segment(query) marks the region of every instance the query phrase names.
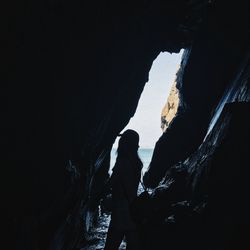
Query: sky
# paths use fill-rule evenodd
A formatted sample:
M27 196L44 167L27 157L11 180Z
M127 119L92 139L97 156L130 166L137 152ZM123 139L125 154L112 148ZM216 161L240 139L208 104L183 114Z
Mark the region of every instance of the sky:
M183 51L177 54L175 53L171 54L166 52L164 53L160 53L153 63L152 67L149 73L149 80L146 84L143 91L139 101L137 109L135 114L130 120L128 124L123 131L127 129L131 129L135 130L139 133L140 137L140 148L153 148L156 142L162 133L161 124L161 113L164 106L167 100L171 87L174 82L176 75L177 69L180 64ZM117 138L113 147L117 149L118 142Z

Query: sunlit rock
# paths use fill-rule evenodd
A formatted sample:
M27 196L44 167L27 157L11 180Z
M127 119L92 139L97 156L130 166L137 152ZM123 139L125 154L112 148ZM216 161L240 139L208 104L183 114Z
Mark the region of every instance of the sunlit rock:
M168 97L167 102L164 107L161 114L161 127L163 131L165 131L175 116L177 112L179 105L179 92L177 88L176 87L176 83L175 81L170 91L170 93Z

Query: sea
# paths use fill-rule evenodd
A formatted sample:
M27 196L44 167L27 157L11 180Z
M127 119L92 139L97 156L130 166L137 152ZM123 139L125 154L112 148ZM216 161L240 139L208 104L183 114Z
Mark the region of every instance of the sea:
M153 152L153 148L139 148L138 151L139 156L143 163L143 167L142 172L143 174L147 169L150 163L152 156ZM115 148L114 147L111 151L111 156L110 169L110 173L112 173L112 169L114 166L116 160L117 154L117 149Z
M148 168L149 164L150 164L153 152L153 149L151 148L139 148L138 151L139 156L142 161L143 165L142 171L141 174L143 176L145 172ZM114 166L116 161L117 153L117 149L113 148L111 151L111 158L109 174L111 175L112 173L112 169ZM143 186L142 185L140 181L138 188L137 195L141 194L144 190Z

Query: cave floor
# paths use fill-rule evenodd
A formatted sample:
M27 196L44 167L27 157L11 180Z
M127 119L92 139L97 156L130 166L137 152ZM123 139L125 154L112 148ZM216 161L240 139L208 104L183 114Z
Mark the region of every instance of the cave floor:
M97 224L98 225L94 228L92 230L90 233L88 242L87 243L81 250L103 250L105 245L105 242L107 234L109 224L110 220L110 216L111 215L103 213L105 214L99 216ZM126 243L123 239L123 241L120 246L119 250L125 250L126 248Z
M104 213L102 214L100 214L100 215L97 222L97 226L92 229L89 235L87 243L84 247L80 248L80 250L103 250L104 248L107 234L108 228L110 221L110 217L112 217L108 214ZM119 250L125 250L126 248L126 242L127 241L123 240L120 246ZM137 195L140 195L144 190L141 184L139 184Z

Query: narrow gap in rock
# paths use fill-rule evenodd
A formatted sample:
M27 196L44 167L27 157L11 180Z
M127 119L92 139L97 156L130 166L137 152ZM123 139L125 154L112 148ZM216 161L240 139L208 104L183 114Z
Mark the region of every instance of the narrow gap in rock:
M175 81L177 72L179 68L183 51L177 54L161 53L159 55L155 60L149 73L149 80L145 86L139 101L135 115L130 120L128 124L121 133L128 129L136 130L140 136L140 147L138 152L143 163L142 176L150 163L155 143L166 129L169 123L174 117L176 113L179 100ZM107 233L110 220L110 213L102 213L101 208L99 208L100 213L98 220L97 227L93 229L89 244L80 250L100 250L104 248ZM115 163L116 157L116 152L118 145L119 138L118 136L111 151L110 176L112 173L112 169ZM119 248L121 250L126 249L126 240L125 237ZM138 190L138 196L143 190L142 185L140 183Z

